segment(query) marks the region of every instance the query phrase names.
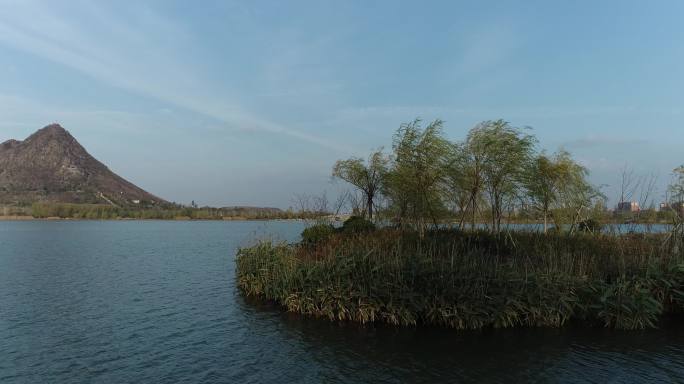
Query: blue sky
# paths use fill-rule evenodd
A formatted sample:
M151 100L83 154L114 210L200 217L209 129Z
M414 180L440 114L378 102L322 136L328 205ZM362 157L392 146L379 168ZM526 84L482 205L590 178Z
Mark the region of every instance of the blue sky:
M551 152L563 146L591 170L591 178L614 200L621 170L627 165L640 174L657 173L661 196L672 169L684 162L684 27L681 23L684 1L461 2L337 1L286 2L174 1L123 2L105 1L36 1L0 0L0 141L11 138L22 139L47 123L60 122L95 156L125 178L169 200L215 205L263 205L287 207L296 193L333 193L342 186L330 183L330 168L336 159L368 153L373 148L389 145L395 128L415 118L445 120L448 137L460 140L478 121L503 118L518 126L532 126L541 146Z

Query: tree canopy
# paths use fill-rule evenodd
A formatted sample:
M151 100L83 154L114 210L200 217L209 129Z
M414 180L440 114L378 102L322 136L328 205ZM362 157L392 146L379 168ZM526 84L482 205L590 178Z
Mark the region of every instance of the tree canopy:
M366 161L358 157L338 161L333 168L333 176L348 182L365 196L367 216L373 220L377 201L382 200L385 206L378 212L382 218L403 227L413 227L422 233L430 226L437 227L447 219L463 228L469 220L472 228L486 220L493 232L501 232L503 219L514 212L527 211L542 218L546 233L549 217L557 228L567 223L570 231L574 231L582 219L590 214L591 207L604 198L599 190L587 181L588 171L573 159L569 153L562 150L550 156L543 151L537 152L537 140L529 128L518 128L501 119L481 122L471 129L462 141L452 141L445 137L442 120L437 119L423 127L420 119L400 125L393 137L392 152L386 155L380 150L373 152Z
M373 218L374 203L379 193L386 171L388 161L385 155L379 150L371 154L366 162L361 158L355 157L345 160L337 161L333 168L333 176L343 180L351 184L360 190L363 194L365 198L365 208L369 219Z

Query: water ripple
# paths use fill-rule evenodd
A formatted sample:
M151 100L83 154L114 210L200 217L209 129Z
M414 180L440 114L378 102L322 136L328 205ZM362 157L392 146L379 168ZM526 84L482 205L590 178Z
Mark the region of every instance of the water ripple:
M234 261L230 253L252 233L277 232L280 238L294 239L301 230L299 223L227 222L0 222L0 383L50 382L69 383L128 383L151 382L174 383L302 383L327 383L552 382L684 382L684 331L680 326L642 332L616 332L602 329L522 330L459 332L429 328L362 327L351 324L337 324L285 314L270 306L246 302L236 291L233 279Z

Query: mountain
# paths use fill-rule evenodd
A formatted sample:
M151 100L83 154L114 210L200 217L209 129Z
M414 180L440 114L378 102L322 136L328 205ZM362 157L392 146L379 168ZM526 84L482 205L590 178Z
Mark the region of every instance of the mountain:
M87 203L108 204L119 206L129 206L166 204L167 202L145 191L114 173L87 152L69 132L56 123L40 129L23 141L9 140L0 145L0 204L28 204L36 202Z

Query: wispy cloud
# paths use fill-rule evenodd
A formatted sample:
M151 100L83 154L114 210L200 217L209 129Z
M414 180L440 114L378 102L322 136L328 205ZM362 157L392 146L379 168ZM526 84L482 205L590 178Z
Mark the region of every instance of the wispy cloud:
M49 123L77 122L79 127L89 127L97 132L103 133L108 131L129 134L137 133L144 127L153 129L163 127L168 130L175 127L173 123L174 116L169 116L169 112L161 111L153 111L146 113L139 113L127 111L110 109L70 108L12 95L0 93L0 127L3 127L0 141L12 138L20 140L37 129ZM70 124L66 129L73 129Z
M14 2L2 1L0 7L4 9L0 14L0 43L76 70L105 84L168 103L215 119L235 130L258 131L283 135L329 148L339 148L338 144L330 142L324 138L274 122L250 112L234 99L211 91L211 81L203 79L202 75L188 58L182 55L184 44L191 45L196 37L183 28L182 24L169 19L145 6L131 6L132 10L127 13L117 12L91 2L62 4L59 9L51 2Z
M648 140L640 138L613 136L607 136L591 135L586 137L575 140L565 142L562 146L569 148L587 148L602 147L606 146L615 147L636 146L649 144Z

